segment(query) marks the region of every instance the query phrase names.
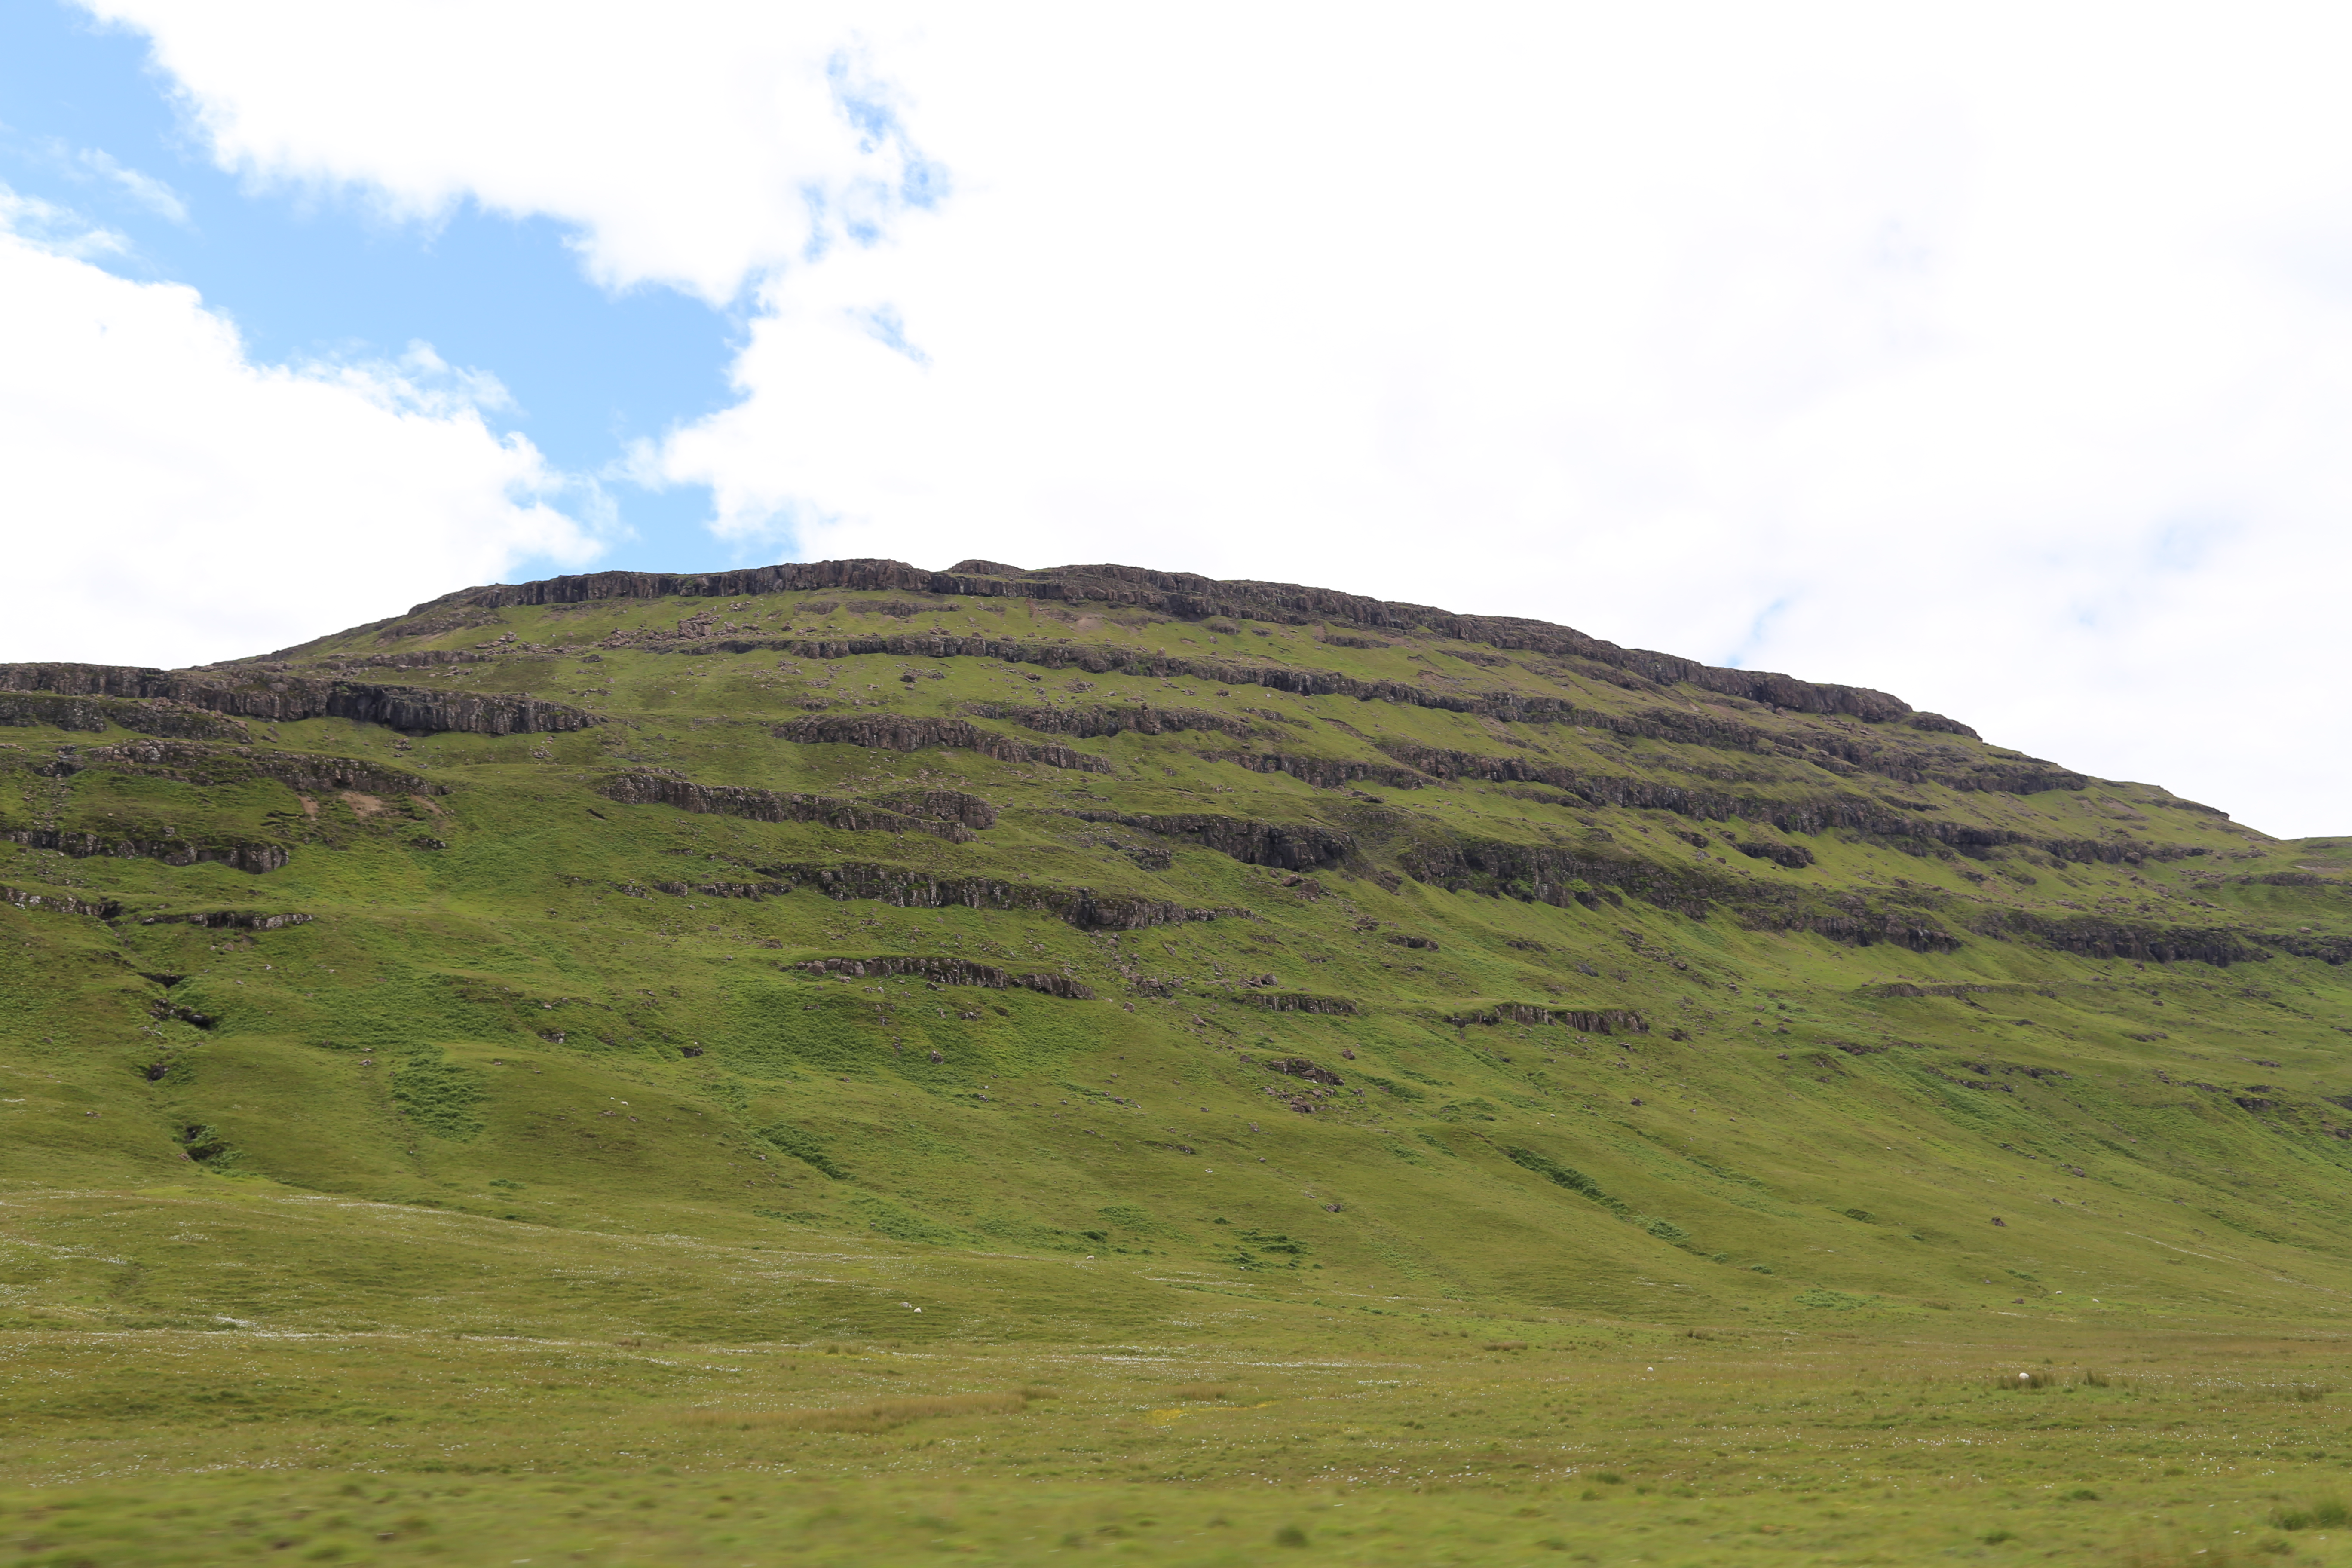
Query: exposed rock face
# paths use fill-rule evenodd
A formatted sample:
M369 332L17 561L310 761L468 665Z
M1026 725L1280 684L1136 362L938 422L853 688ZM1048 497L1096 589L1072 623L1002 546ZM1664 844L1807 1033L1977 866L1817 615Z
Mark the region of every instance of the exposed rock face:
M1048 912L1082 930L1134 930L1246 915L1246 910L1187 908L1178 904L1073 888L973 877L941 876L904 867L873 864L762 866L762 874L841 900L871 899L902 908L964 908L1004 910L1035 910Z
M1433 781L1426 775L1409 768L1358 761L1252 752L1206 752L1195 753L1205 761L1232 763L1260 773L1282 773L1318 788L1342 789L1355 784L1370 783L1399 789L1421 788Z
M867 958L835 957L811 961L801 966L813 973L845 975L857 978L915 975L937 984L983 986L997 989L1019 987L1069 999L1092 1000L1096 996L1091 988L1065 975L1049 973L1017 974L994 967L960 959L918 955L887 955Z
M1738 819L1765 823L1785 833L1815 835L1835 828L1945 847L1971 856L2009 846L2036 849L2057 859L2088 863L2127 863L2195 857L2209 852L2201 847L2158 846L2122 835L2111 839L2036 838L2010 830L1941 821L1922 809L1906 813L1874 796L1843 793L1797 797L1729 793L1644 779L1589 774L1529 758L1485 756L1425 747L1413 742L1383 742L1382 748L1438 779L1477 778L1496 782L1526 782L1560 788L1586 805L1667 811L1702 821L1724 822ZM1741 853L1799 868L1813 863L1812 852L1801 847L1748 839L1735 844ZM2000 776L2019 786L2077 788L2083 784L2078 774L2056 784L2031 771ZM1980 776L1936 780L1957 789L1991 788Z
M1307 1058L1295 1057L1269 1060L1264 1064L1271 1071L1333 1087L1344 1087L1345 1080L1337 1074L1318 1066Z
M906 752L939 747L971 750L1000 761L1102 773L1112 772L1109 762L1058 744L1034 745L1017 742L961 720L889 715L814 715L778 728L774 732L781 738L801 743L837 743Z
M1493 1007L1450 1016L1446 1021L1458 1026L1474 1024L1490 1026L1511 1022L1533 1026L1557 1025L1581 1032L1604 1035L1649 1033L1651 1025L1639 1012L1628 1009L1559 1009L1527 1004L1504 1003Z
M712 882L691 884L681 881L659 881L651 885L657 890L678 897L698 894L705 897L742 899L755 901L768 897L786 895L795 890L797 884L790 881L777 881L752 883L730 882ZM638 892L633 885L622 885L622 891Z
M47 910L105 920L116 919L122 911L122 906L114 900L90 901L54 893L41 893L0 884L0 900L17 908L31 910Z
M1244 992L1233 995L1230 999L1241 1005L1275 1012L1340 1016L1353 1016L1360 1012L1358 1005L1349 998L1293 993Z
M2013 841L2029 844L2060 860L2085 864L2138 864L2150 859L2161 861L2192 858L2207 853L2203 847L2158 846L2126 837L2108 840L2079 839L2028 839L2021 837Z
M1750 918L1746 922L1758 929L1811 931L1843 943L1864 947L1885 942L1921 952L1954 952L1965 944L1960 938L1922 917L1899 911L1869 911L1847 914L1792 914L1779 918L1766 917Z
M418 620L401 619L384 623L384 628L377 632L377 641L389 641L405 637L429 637L499 623L501 619L493 610L478 607L453 611Z
M2053 918L2020 911L2008 911L1984 921L1986 934L2021 933L2034 937L2059 950L2103 959L2118 958L2148 962L2199 960L2219 966L2267 960L2271 955L2237 930L2190 927L2150 921L2126 921L2097 915Z
M79 858L95 856L152 859L175 867L214 862L257 875L279 869L289 861L289 851L281 845L257 842L205 843L180 837L152 838L47 828L0 830L0 839Z
M1302 696L1338 696L1466 713L1514 722L1596 726L1663 738L1689 738L1688 731L1715 723L1771 741L1770 732L1725 721L1704 721L1671 709L1654 710L1649 719L1603 714L1562 700L1501 690L1466 695L1398 680L1368 680L1324 670L1187 657L1127 647L917 633L833 637L714 637L686 640L625 637L621 643L656 653L712 654L778 651L803 659L837 659L877 654L906 658L979 658L1098 674L1118 671L1153 679L1191 678L1231 687L1254 685ZM1871 755L1871 744L1823 740L1827 755L1847 749ZM1873 722L1900 715L1874 709ZM1832 708L1819 710L1842 715L1846 710Z
M1673 907L1681 907L1717 890L1721 880L1695 875L1665 880L1665 873L1642 862L1584 855L1570 850L1458 836L1409 846L1397 857L1399 864L1417 879L1437 885L1505 893L1557 906L1578 900L1591 905L1591 898L1578 900L1579 884L1617 885Z
M102 770L202 784L230 783L255 777L273 780L299 791L324 792L352 790L383 795L439 795L449 788L402 769L373 762L316 754L256 751L247 746L234 749L190 742L150 740L60 752L49 771L59 777L85 771Z
M174 1004L165 999L158 998L149 1004L149 1015L160 1020L185 1022L199 1029L210 1030L219 1022L218 1018L183 1005Z
M1454 889L1478 891L1565 908L1572 904L1592 909L1630 897L1701 919L1720 908L1752 930L1811 931L1838 942L1860 945L1892 942L1922 952L1949 952L1964 944L1921 906L1878 907L1851 893L1824 898L1788 886L1759 884L1706 869L1670 868L1639 858L1622 859L1552 847L1461 837L1418 843L1399 855L1399 862L1419 879Z
M1152 735L1192 730L1211 730L1245 738L1258 728L1247 720L1207 710L1130 706L1056 707L975 703L965 710L979 717L1008 721L1039 731L1085 739L1113 736L1124 733Z
M598 786L601 794L621 804L657 804L689 812L733 816L765 822L814 822L846 831L920 832L959 842L970 842L974 833L960 818L976 809L988 813L988 825L993 825L993 813L976 798L944 791L928 793L961 803L955 815L941 822L856 801L816 795L774 792L734 786L698 784L667 773L640 772L612 776Z
M313 922L315 917L307 913L247 911L242 910L212 910L142 916L138 923L148 925L169 924L189 924L209 929L234 929L267 931Z
M2294 932L2253 932L2253 940L2294 956L2316 958L2331 964L2342 964L2352 960L2352 936L2336 933Z
M1815 860L1812 851L1802 846L1759 840L1742 840L1734 846L1741 855L1753 858L1766 859L1792 869L1800 869L1813 864Z
M373 655L358 658L339 658L332 661L340 668L428 668L497 663L497 654L461 650L420 649ZM379 635L379 640L433 634L404 629Z
M1345 832L1318 824L1296 823L1281 824L1206 814L1138 815L1081 809L1070 814L1088 822L1111 823L1188 841L1247 863L1304 872L1339 864L1353 848L1355 840Z
M0 664L0 690L160 700L219 713L279 722L333 716L417 732L455 731L497 735L577 731L600 721L583 710L519 695L458 692L278 675L245 668L201 674L140 668L68 664Z
M962 792L945 789L919 789L875 797L876 803L906 816L937 821L958 822L973 830L984 830L994 826L997 820L996 807L982 797Z
M2089 783L2084 776L2032 758L1986 761L1944 747L1927 749L1880 742L1875 736L1809 735L1802 742L1749 724L1654 708L1628 717L1576 713L1570 721L1626 736L1726 749L1814 763L1836 773L1867 773L1909 784L1934 782L1959 791L2031 794L2054 789L2079 791ZM1625 797L1672 787L1637 779L1614 779L1589 774L1535 758L1477 755L1391 738L1378 742L1382 752L1431 777L1545 784L1600 804L1652 805ZM1691 815L1768 815L1774 805L1720 798L1722 810L1697 809ZM1855 796L1854 804L1885 816L1885 806ZM1706 793L1685 790L1684 796L1696 799Z
M243 741L250 738L242 723L167 700L148 700L59 695L55 693L0 691L0 726L47 726L68 731L101 731L111 725L139 732L204 740Z
M1897 698L1865 689L1812 683L1774 673L1719 668L1650 650L1628 649L1550 623L1511 617L1461 616L1429 606L1387 602L1305 585L1213 579L1114 564L1074 565L1025 572L925 571L894 560L862 559L784 564L730 572L690 574L609 572L464 590L415 607L412 616L481 608L673 596L734 597L814 590L901 592L955 597L1016 598L1143 609L1195 621L1217 617L1303 625L1320 622L1402 632L1418 628L1461 640L1574 660L1627 679L1663 685L1687 682L1706 689L1804 712L1847 715L1873 722L1901 719L1911 710Z

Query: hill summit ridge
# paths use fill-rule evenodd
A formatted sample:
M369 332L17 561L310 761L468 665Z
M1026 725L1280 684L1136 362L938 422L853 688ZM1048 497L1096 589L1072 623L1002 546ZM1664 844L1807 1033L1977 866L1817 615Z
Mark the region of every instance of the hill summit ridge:
M1787 676L1716 667L1663 653L1624 648L1563 626L1525 618L1459 615L1442 609L1292 584L1217 580L1196 574L1113 564L1069 565L1032 571L972 558L938 573L886 559L849 559L692 574L613 571L457 590L413 607L404 620L517 605L578 605L610 600L734 598L830 589L1036 600L1050 604L1139 609L1192 620L1224 617L1302 626L1319 622L1374 631L1428 631L1457 641L1590 660L1664 685L1681 682L1809 712L1843 713L1874 721L1906 717L1914 711L1897 698L1867 689L1808 682Z
M577 1226L825 1237L962 1258L966 1314L992 1312L988 1253L1172 1259L1201 1280L1246 1281L1299 1258L1376 1294L1452 1289L1533 1310L1627 1311L1662 1278L1709 1312L1799 1313L1801 1289L1965 1298L2044 1222L1985 1205L2028 1146L2063 1159L2136 1226L2180 1226L2179 1202L2283 1259L2352 1226L2315 1207L2282 1230L2219 1172L2256 1170L2281 1193L2331 1193L2352 1165L2342 845L2275 842L2191 801L2023 755L1884 693L1633 651L1539 621L1473 616L1310 588L1094 564L1028 571L973 559L940 574L887 560L801 563L714 574L602 573L466 589L279 653L179 671L56 662L0 667L0 864L14 1049L90 1118L29 1120L14 1169L102 1184L219 1180ZM1919 1250L1864 1256L1817 1246L1823 1215L1900 1211ZM876 1322L880 1301L834 1294L793 1307L812 1327ZM1301 1250L1234 1249L1210 1222L1223 1211ZM1889 1160L1895 1124L1937 1142L1941 1166Z

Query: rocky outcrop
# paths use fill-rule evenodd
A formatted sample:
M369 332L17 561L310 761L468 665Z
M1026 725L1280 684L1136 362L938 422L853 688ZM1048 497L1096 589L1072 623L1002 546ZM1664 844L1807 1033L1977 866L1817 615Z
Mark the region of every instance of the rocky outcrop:
M975 716L1011 721L1037 731L1085 739L1109 737L1126 733L1154 735L1188 731L1216 731L1245 739L1259 728L1248 720L1202 710L1154 708L1148 705L1066 707L974 703L965 709Z
M1258 773L1283 773L1318 788L1343 789L1355 784L1370 783L1398 789L1417 789L1433 782L1427 776L1410 768L1360 761L1254 752L1205 752L1195 753L1204 761L1234 764Z
M1032 910L1049 913L1082 930L1137 930L1238 916L1247 918L1245 910L1188 908L1175 903L1091 889L975 876L940 875L898 865L854 864L790 864L758 868L762 875L779 879L787 891L800 886L841 900L869 899L901 908L931 909L960 907L980 910Z
M1340 1076L1304 1058L1294 1057L1270 1059L1263 1064L1270 1071L1332 1087L1345 1087L1345 1081Z
M452 731L497 735L578 731L600 721L586 711L520 695L446 691L307 678L250 666L197 674L142 668L70 664L0 664L0 690L166 701L233 717L282 722L331 716L415 732Z
M2017 841L2027 844L2059 860L2084 864L2140 864L2147 860L2168 861L2200 857L2210 852L2202 846L2156 845L2125 837L2104 840L2073 838L2062 839L2031 839L2021 837Z
M2266 961L2271 954L2238 930L2121 920L2102 915L2054 917L2024 910L1990 911L1977 927L1981 934L2035 939L2059 950L2095 958L2165 963L2194 960L2222 966L2236 963Z
M996 807L983 798L964 792L944 789L918 789L874 797L874 803L908 816L944 822L956 822L974 830L984 830L994 826L997 820Z
M2294 956L2314 958L2333 965L2340 965L2352 960L2352 936L2303 931L2281 932L2252 932L2252 940Z
M1766 840L1742 840L1733 846L1741 854L1751 858L1766 859L1791 869L1801 869L1814 864L1815 858L1811 850L1802 846Z
M1483 755L1432 748L1414 742L1382 741L1381 749L1438 779L1475 778L1490 782L1535 784L1569 792L1547 804L1667 811L1700 821L1744 820L1766 824L1784 833L1815 835L1835 828L1978 857L2008 845L2037 849L2061 859L2124 863L2196 857L2209 852L2201 847L2159 846L2121 836L2109 840L2038 839L2007 829L1941 820L1927 803L1907 803L1908 810L1874 796L1847 792L1794 796L1738 793L1642 778L1587 773L1538 758ZM1812 853L1802 847L1780 845L1758 857L1797 867L1812 864ZM2028 773L2008 780L2021 786L2080 788L2082 775L2064 775L2074 783L2052 784L2044 776ZM1950 777L1926 780L1960 788ZM1748 842L1734 846L1752 855ZM1906 771L1906 782L1923 782ZM1988 787L1980 779L1966 787Z
M1571 850L1460 836L1408 844L1398 853L1397 863L1416 879L1456 890L1486 892L1562 907L1578 902L1591 907L1600 889L1622 890L1675 908L1703 910L1707 900L1729 892L1717 879L1696 875L1678 875L1647 861L1583 854Z
M151 838L137 836L65 829L29 828L0 830L0 839L79 858L98 856L153 859L168 865L221 864L241 871L260 875L288 865L291 854L284 846L263 842L203 842L177 837Z
M946 791L922 793L958 803L945 821L863 802L794 793L775 792L735 786L698 784L671 773L647 771L624 773L606 779L598 787L599 793L619 804L660 805L693 813L726 816L769 823L817 823L845 831L920 832L960 843L971 841L975 833L961 818L980 811L988 813L987 826L993 823L992 810L974 797Z
M1725 747L1813 762L1832 772L1862 770L1911 784L1933 779L1956 789L2026 793L2086 787L2085 777L2032 758L1980 755L1949 746L1937 747L1836 722L1772 730L1720 713L1657 706L1633 714L1606 713L1563 699L1504 690L1465 693L1405 681L1364 679L1325 670L1179 656L1129 646L1013 639L936 632L829 637L715 637L687 640L639 637L624 641L646 651L699 654L780 651L798 658L832 660L879 654L903 658L972 658L1151 679L1192 678L1226 687L1255 685L1307 697L1341 697L1457 712L1514 723L1577 725L1633 737ZM1843 710L1822 710L1820 715L1837 721Z
M1354 839L1343 831L1311 823L1276 823L1206 814L1129 814L1080 809L1069 814L1088 822L1112 823L1198 845L1249 864L1263 865L1293 871L1308 871L1339 864L1354 847Z
M1659 708L1626 716L1572 711L1561 721L1635 739L1655 740L1812 763L1832 773L1864 772L1907 784L1936 783L1958 792L2031 794L2053 789L2083 790L2087 777L2032 758L1988 758L1946 747L1925 749L1885 742L1874 733L1853 735L1812 726L1799 733L1769 730L1717 716ZM1769 816L1779 804L1769 797L1738 798L1644 780L1599 777L1540 758L1480 755L1390 738L1375 743L1395 760L1433 777L1542 784L1568 791L1595 804L1646 805L1704 816ZM1890 823L1900 820L1882 804L1856 796L1853 805ZM1656 802L1633 799L1644 794L1656 795Z
M1355 1016L1361 1010L1354 1001L1343 997L1292 993L1266 992L1242 992L1231 995L1228 999L1240 1005L1274 1012L1316 1015Z
M801 743L829 743L910 752L936 747L971 750L1006 763L1105 773L1112 772L1109 762L1058 744L1034 745L1015 741L961 720L888 714L863 715L814 715L777 728L773 732L781 739Z
M1559 1009L1528 1004L1503 1003L1491 1007L1448 1016L1445 1021L1459 1027L1474 1024L1491 1026L1508 1022L1538 1026L1559 1026L1581 1032L1604 1035L1649 1033L1651 1026L1639 1012L1628 1009Z
M797 884L784 881L751 883L732 882L710 882L696 884L667 880L652 883L654 889L677 897L697 896L741 899L756 901L768 897L790 894ZM634 883L615 884L617 889L642 897L644 889Z
M503 620L493 609L478 608L461 609L420 618L401 617L383 624L375 631L375 639L382 643L411 637L433 637L499 624Z
M183 1005L172 1003L168 999L157 998L149 1004L149 1015L161 1021L183 1021L201 1030L210 1030L219 1023L218 1017Z
M1840 913L1795 913L1741 911L1743 922L1752 929L1810 932L1846 945L1865 947L1886 943L1925 953L1953 952L1965 945L1962 939L1924 916L1903 910L1864 910Z
M1926 909L1910 905L1874 905L1859 896L1824 897L1792 884L1765 884L1693 867L1686 868L1633 857L1622 858L1463 836L1412 843L1402 851L1397 862L1418 879L1459 891L1475 891L1565 908L1580 905L1591 910L1629 897L1703 920L1715 909L1727 910L1750 930L1811 932L1856 946L1892 942L1921 952L1947 952L1963 945L1961 938L1944 929Z
M1858 994L1885 999L1915 999L1926 997L1958 998L1979 994L2021 995L2031 994L2054 999L2056 990L2018 983L1993 983L1920 984L1906 982L1893 982L1858 987Z
M374 762L308 753L257 751L248 746L231 748L184 742L151 740L60 751L48 770L56 777L89 771L105 771L201 784L232 784L253 778L268 779L304 792L356 791L383 795L440 795L449 788L406 770Z
M208 929L229 929L267 931L313 922L316 917L306 913L253 911L247 910L210 910L142 916L138 922L142 925L187 924Z
M1021 974L961 959L919 955L885 955L866 958L835 957L810 961L800 966L812 973L858 978L878 978L912 975L940 985L971 985L1000 989L1018 987L1068 999L1091 1000L1096 996L1091 988L1067 976L1051 973Z
M90 901L56 893L37 892L0 884L0 901L17 908L28 910L47 910L105 920L116 919L122 911L122 906L115 900Z
M104 731L110 725L141 733L205 740L240 741L250 739L244 724L177 701L63 695L50 692L0 691L0 726L29 727L43 726L75 731Z
M498 663L498 654L468 650L423 649L355 657L332 655L324 661L340 668L416 668ZM378 640L394 640L399 637L436 634L420 630L397 630L378 634Z

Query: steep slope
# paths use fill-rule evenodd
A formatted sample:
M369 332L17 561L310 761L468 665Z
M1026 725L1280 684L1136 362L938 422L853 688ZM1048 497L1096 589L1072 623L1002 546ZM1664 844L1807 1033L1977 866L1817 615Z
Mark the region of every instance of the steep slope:
M0 1016L13 1094L3 1173L26 1189L300 1192L468 1212L583 1236L690 1236L730 1247L832 1234L933 1258L939 1298L915 1327L894 1286L684 1284L508 1292L368 1267L256 1243L241 1271L45 1269L27 1300L110 1321L469 1322L522 1333L575 1321L698 1333L1087 1334L1161 1321L1190 1292L1531 1305L1656 1319L1954 1309L2331 1317L2351 1286L2348 845L2276 842L2152 785L2091 779L1874 691L1704 666L1537 623L1126 568L835 562L692 577L610 574L469 590L282 654L197 670L0 666ZM1123 1270L1077 1312L1049 1273L1089 1258Z

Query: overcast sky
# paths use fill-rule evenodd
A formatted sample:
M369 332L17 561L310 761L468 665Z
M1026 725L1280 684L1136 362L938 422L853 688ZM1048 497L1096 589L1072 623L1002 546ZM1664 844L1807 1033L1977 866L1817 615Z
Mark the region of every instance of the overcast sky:
M1557 620L1623 643L1885 689L2074 767L2164 784L2280 835L2352 831L2340 668L2352 465L2352 117L2343 13L2322 5L1082 5L279 4L0 0L0 502L14 582L0 656L183 664L270 649L470 584L611 565L683 569L849 555L1141 563Z

